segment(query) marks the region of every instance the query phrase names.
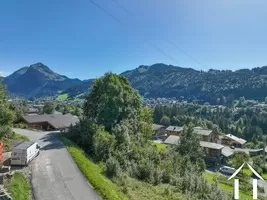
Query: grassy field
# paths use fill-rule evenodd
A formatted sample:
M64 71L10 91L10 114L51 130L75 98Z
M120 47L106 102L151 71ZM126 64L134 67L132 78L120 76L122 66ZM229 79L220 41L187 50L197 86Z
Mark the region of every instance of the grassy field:
M83 150L82 150L69 140L63 137L61 137L61 139L77 165L83 174L89 181L93 186L98 193L103 197L106 199L111 200L127 200L128 198L120 189L117 185L107 178L102 174L102 170L100 166L92 162L86 155Z
M6 138L3 138L4 148L4 152L8 152L12 150L12 146L15 145L13 144L19 141L28 141L30 140L26 137L13 132L14 133L10 136Z
M230 185L233 184L233 179L232 181L231 179L232 183L230 181L229 184L222 183L219 179L217 179L218 181L218 185L220 189L230 193L232 194L233 192L233 187ZM251 200L252 198L252 190L250 191L242 191L240 188L240 196L242 200ZM210 172L206 172L203 174L204 178L208 181L208 183L212 184L213 183L215 178L216 178L217 174L209 173ZM228 179L226 178L225 178L226 180Z
M55 99L59 101L64 101L68 99L68 94L61 94Z
M152 144L156 146L159 150L161 150L165 151L167 149L167 145L161 143L157 143L152 141Z
M4 181L4 186L10 194L13 199L14 200L29 200L30 198L31 187L30 184L27 179L24 175L23 173L16 172L11 179L8 179Z
M249 169L243 169L243 171L247 176L251 176L252 175L252 171ZM260 175L262 176L264 180L267 180L267 173L264 173Z

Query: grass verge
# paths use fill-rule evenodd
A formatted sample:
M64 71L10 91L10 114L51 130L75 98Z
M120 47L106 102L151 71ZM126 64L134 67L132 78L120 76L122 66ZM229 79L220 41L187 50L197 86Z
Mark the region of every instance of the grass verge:
M81 149L71 141L66 138L61 136L60 138L64 144L82 173L89 181L93 186L98 193L104 198L108 200L127 200L128 198L120 189L118 186L102 174L102 170L100 166L94 163L90 160L82 149Z
M30 199L30 195L31 187L29 182L23 173L17 172L11 178L4 181L4 186L10 194L13 199L14 200L28 200Z
M4 152L8 152L12 150L12 146L17 142L22 141L30 141L28 140L30 139L25 136L20 135L14 132L11 135L6 138L6 137L3 138L4 148Z

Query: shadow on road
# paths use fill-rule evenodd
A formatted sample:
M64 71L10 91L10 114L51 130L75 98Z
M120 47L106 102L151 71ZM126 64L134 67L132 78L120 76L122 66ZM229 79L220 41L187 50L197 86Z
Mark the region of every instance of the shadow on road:
M43 151L58 149L60 149L64 148L64 145L62 143L57 137L56 133L50 133L46 135L40 139L41 143L46 143L42 146L41 146L40 150Z

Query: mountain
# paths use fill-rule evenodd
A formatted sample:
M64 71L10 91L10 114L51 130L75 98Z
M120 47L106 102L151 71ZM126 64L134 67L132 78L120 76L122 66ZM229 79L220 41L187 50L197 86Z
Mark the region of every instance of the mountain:
M37 63L32 65L24 67L16 71L12 74L4 78L3 82L7 87L7 89L10 93L23 96L30 97L34 97L49 96L54 95L59 92L73 86L82 82L81 80L77 79L71 79L63 75L60 75L54 72L45 65L41 63Z
M197 100L206 101L215 104L218 98L223 99L222 96L233 98L238 98L243 96L249 99L263 100L267 95L267 66L250 69L242 69L234 71L228 70L217 70L211 69L208 71L201 71L190 68L184 68L159 63L150 66L142 65L136 69L123 72L121 75L127 77L133 87L139 90L140 94L145 97L151 97L155 98L160 97L175 97L190 100ZM87 92L93 80L88 81L74 86L64 91L70 95L68 96L74 96L80 93Z
M120 74L128 78L132 86L138 90L142 96L149 98L166 97L174 97L189 100L196 100L205 101L211 103L216 103L218 98L223 100L222 96L235 99L243 96L248 99L263 100L267 97L267 66L252 68L254 69L242 69L234 71L228 70L217 70L211 69L208 71L201 71L190 68L185 68L159 63L150 66L142 65L135 69L126 71ZM54 72L42 63L37 63L32 65L24 67L15 72L9 76L4 78L3 82L6 84L9 92L18 95L29 97L36 97L56 95L57 93L66 94L71 98L87 92L89 87L93 84L94 79L90 79L83 81L76 79L71 79L63 75L60 75Z
M63 93L69 94L68 95L69 98L73 98L78 95L85 93L86 93L91 86L93 82L96 79L87 79L89 80L85 80L80 83L69 88L62 92Z

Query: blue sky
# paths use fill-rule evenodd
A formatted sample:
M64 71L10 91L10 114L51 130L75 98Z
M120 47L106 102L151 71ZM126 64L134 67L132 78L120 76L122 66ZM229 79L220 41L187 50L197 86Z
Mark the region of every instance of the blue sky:
M267 65L267 14L266 10L267 0L201 0L93 0L121 21L122 25L114 20L94 5L88 0L9 0L1 2L0 11L0 73L6 75L24 66L38 62L42 62L58 73L83 79L99 77L108 71L118 73L135 68L142 64L150 65L158 62L206 70L210 68L219 69L230 69L249 68ZM170 41L176 45L199 62L199 64L168 42ZM161 52L158 48L162 49L167 55Z

